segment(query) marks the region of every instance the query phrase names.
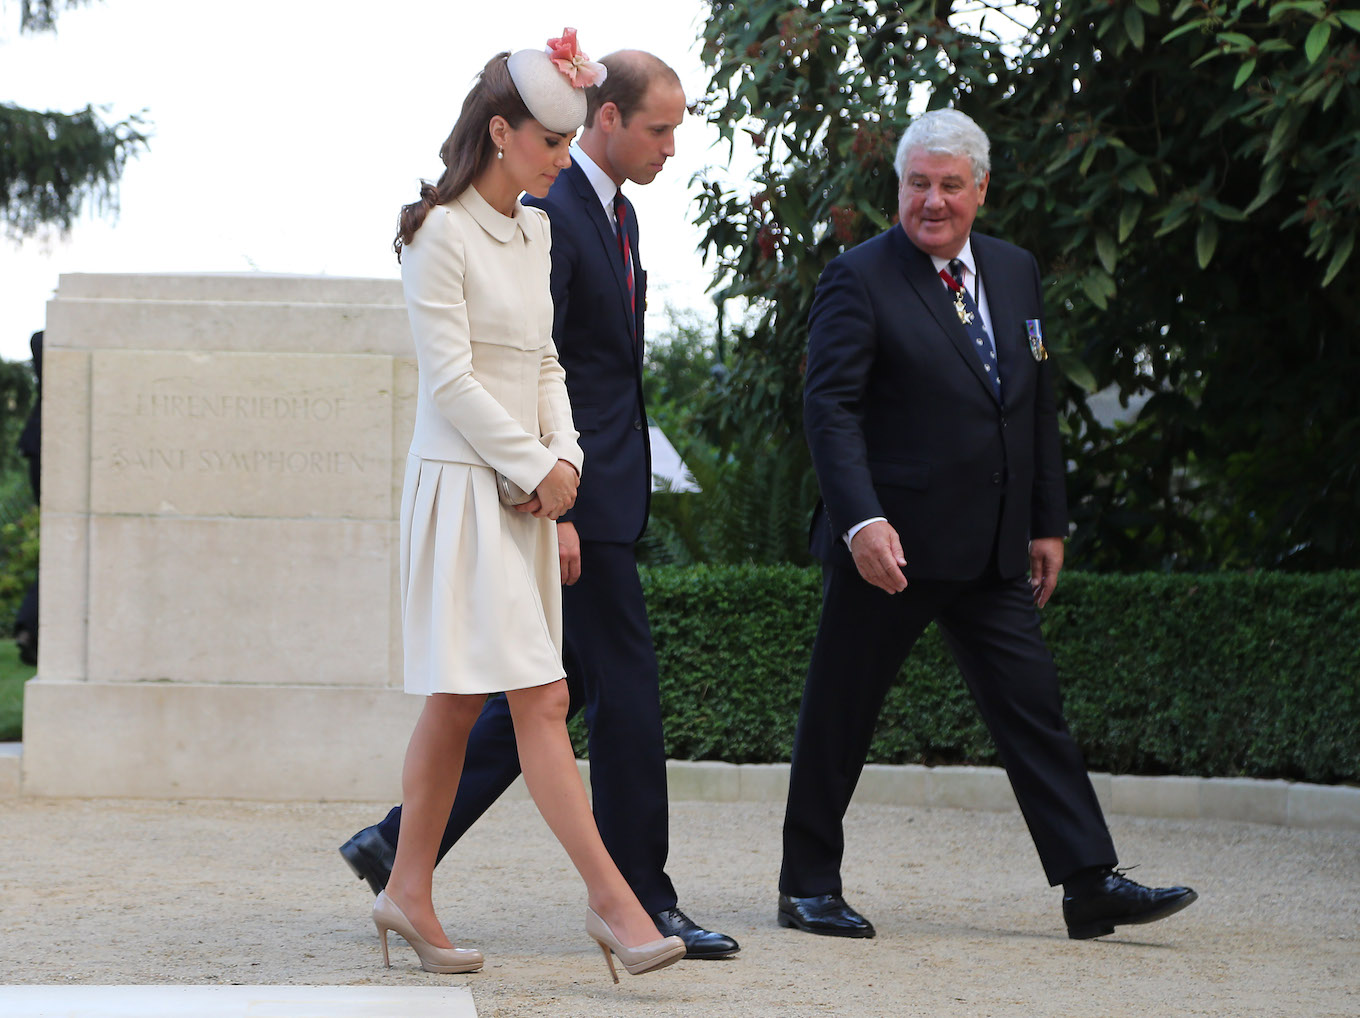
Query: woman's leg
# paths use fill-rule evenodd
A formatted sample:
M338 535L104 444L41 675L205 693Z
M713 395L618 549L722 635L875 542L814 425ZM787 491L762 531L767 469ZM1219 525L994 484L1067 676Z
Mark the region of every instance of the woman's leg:
M469 734L484 703L484 696L438 693L429 695L408 745L402 775L402 820L394 864L385 890L422 937L435 947L452 947L437 919L432 902L432 878L440 842L456 794Z
M609 926L622 943L633 947L659 939L660 935L603 845L578 771L565 723L569 696L564 679L545 685L510 691L506 694L514 723L517 747L526 784L543 817L586 883L589 905Z

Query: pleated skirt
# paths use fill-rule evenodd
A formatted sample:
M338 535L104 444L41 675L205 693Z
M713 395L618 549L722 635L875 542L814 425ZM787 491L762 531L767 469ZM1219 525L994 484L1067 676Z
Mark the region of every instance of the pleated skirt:
M450 693L481 694L545 684L562 678L561 591L556 526L552 521L504 508L497 497L494 471L488 467L424 459L409 454L403 490L400 525L400 569L405 691L414 694Z

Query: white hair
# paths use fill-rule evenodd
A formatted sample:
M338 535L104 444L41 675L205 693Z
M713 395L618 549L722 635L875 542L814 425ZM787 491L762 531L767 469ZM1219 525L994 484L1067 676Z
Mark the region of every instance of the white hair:
M990 171L989 141L984 131L966 113L950 108L929 111L915 118L904 133L898 145L895 158L895 168L899 181L904 172L909 153L914 150L952 156L966 156L971 162L975 181L979 186Z

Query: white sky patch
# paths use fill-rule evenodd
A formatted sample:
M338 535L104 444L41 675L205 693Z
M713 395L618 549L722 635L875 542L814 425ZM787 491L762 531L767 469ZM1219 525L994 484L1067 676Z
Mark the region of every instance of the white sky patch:
M642 4L628 0L520 1L511 7L435 0L243 0L226 5L166 0L105 0L90 7L61 11L56 34L18 35L18 3L0 2L0 99L30 108L70 112L89 104L111 107L106 120L145 111L153 133L149 149L128 165L119 190L121 213L115 221L84 215L68 236L16 244L0 239L0 358L27 360L29 335L44 326L46 305L62 272L270 272L396 278L399 270L391 246L399 206L417 198L418 177L436 178L442 168L437 154L476 72L498 50L542 46L569 22L592 58L620 48L648 49L675 67L691 100L702 96L707 83L697 41L708 6L698 0ZM677 135L677 155L652 185L625 188L638 209L653 334L662 326L666 302L713 315L707 270L701 264L689 180L704 165L727 162L726 148L699 118L689 118Z

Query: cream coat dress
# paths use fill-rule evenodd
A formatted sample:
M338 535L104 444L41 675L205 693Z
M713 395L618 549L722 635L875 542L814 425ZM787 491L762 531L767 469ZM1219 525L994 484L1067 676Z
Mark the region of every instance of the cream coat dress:
M539 210L518 205L512 219L500 214L471 187L450 203L434 207L402 253L402 282L419 368L416 420L406 468L400 519L400 566L405 688L408 693L487 693L548 683L562 677L561 594L556 528L552 521L503 508L497 499L495 470L531 492L561 458L580 470L583 458L552 336L548 218Z

